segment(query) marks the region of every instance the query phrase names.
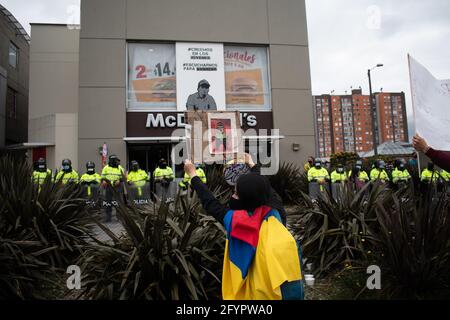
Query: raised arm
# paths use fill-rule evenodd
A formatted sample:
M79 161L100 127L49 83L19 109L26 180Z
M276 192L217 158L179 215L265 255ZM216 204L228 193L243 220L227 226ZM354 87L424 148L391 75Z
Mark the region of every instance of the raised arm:
M205 184L201 180L196 173L195 167L189 160L185 160L184 171L191 177L191 185L198 195L203 207L207 213L212 216L222 224L223 224L223 220L226 214L230 209L219 202L214 196Z
M422 152L432 160L436 165L445 170L448 171L450 170L450 155L443 151L436 150L429 146L425 139L417 134L413 138L413 145L416 150Z

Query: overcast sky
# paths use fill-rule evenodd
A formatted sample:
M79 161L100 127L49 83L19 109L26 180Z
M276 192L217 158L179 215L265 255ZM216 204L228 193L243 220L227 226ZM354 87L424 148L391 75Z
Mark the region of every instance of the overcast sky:
M306 0L313 94L330 93L333 89L338 94L344 94L346 89L350 93L350 87L357 88L362 87L364 93L368 93L368 83L367 70L380 62L385 66L372 71L373 90L377 92L381 88L386 92L392 92L405 91L411 136L412 130L412 111L407 57L408 53L426 67L439 79L450 79L450 0L442 0Z
M357 88L362 87L364 93L368 93L367 69L382 62L385 66L372 71L373 91L379 90L396 92L405 91L409 119L412 123L412 114L407 57L408 53L430 70L437 78L445 79L450 78L450 0L306 0L310 53L312 84L313 94L329 93L334 89L336 94L344 94L346 90L350 92L350 87ZM56 23L79 23L79 0L0 0L0 3L10 11L29 33L30 31L29 22Z

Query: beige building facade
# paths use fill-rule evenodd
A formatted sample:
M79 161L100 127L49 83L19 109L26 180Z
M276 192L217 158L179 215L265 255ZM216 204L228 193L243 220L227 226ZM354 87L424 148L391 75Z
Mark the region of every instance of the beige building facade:
M134 60L139 59L151 62L150 53L148 58L140 53L131 56L131 52L152 52L161 47L169 53L178 43L213 44L223 45L225 50L253 50L267 58L262 68L266 71L268 89L264 90L265 106L234 106L240 113L244 123L259 123L253 128L270 130L268 136L258 138L261 143L280 141L280 161L303 164L308 155L315 155L314 127L305 2L296 0L189 0L183 1L171 0L159 1L137 0L81 0L80 31L60 25L32 24L30 62L30 116L29 141L46 147L49 167L58 166L63 158L71 158L75 168L84 171L84 164L91 159L100 167L101 159L99 148L106 142L109 154L117 154L125 165L132 160L138 160L143 168L151 171L160 157L169 157L174 143L170 132L182 126L180 105L170 107L170 101L159 104L144 94L141 102L133 104L134 99L139 98L139 92L135 87ZM174 69L167 64L158 71L174 77ZM160 121L157 125L149 126L149 118ZM270 129L281 129L277 136L271 134Z
M63 159L68 158L72 160L74 168L78 168L78 117L79 101L78 97L79 69L79 29L70 29L65 25L31 24L30 63L30 83L29 94L30 100L29 111L28 142L26 146L30 147L29 160L35 160L41 156L47 158L47 166L52 169L59 168Z

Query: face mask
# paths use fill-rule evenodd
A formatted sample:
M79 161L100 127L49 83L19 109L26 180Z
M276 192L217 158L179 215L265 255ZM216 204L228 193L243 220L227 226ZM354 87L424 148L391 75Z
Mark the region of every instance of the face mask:
M232 210L240 210L241 208L239 199L237 199L233 197L231 197L228 203L229 208Z
M68 165L64 165L63 168L64 171L69 171L70 170L70 166Z

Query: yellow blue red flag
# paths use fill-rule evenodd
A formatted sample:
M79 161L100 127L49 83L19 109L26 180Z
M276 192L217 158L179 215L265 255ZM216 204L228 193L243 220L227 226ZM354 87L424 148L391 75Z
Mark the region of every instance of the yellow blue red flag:
M304 287L301 269L299 246L293 237L283 224L279 212L267 206L262 206L250 214L246 211L229 211L224 218L224 223L227 233L227 239L224 257L222 281L222 292L224 300L281 300L304 299Z

